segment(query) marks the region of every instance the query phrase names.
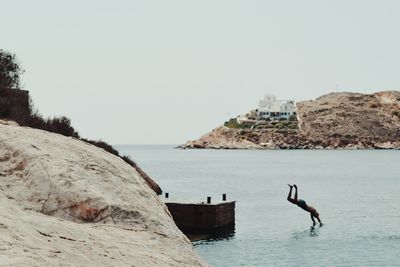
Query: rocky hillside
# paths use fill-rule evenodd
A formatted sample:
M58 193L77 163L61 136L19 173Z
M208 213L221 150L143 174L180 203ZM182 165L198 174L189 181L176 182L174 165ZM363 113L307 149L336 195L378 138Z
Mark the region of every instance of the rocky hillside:
M305 101L297 103L299 124L297 129L283 127L246 129L230 128L223 126L218 127L209 133L196 140L187 142L182 148L249 149L253 148L266 149L332 149L345 148L354 149L375 148L400 149L400 91L385 91L372 94L348 93L333 93L322 96L315 100Z
M136 171L121 159L99 148L73 138L25 127L20 127L12 123L0 122L0 259L1 265L14 266L172 266L201 266L205 265L195 252L190 242L177 228L164 204Z

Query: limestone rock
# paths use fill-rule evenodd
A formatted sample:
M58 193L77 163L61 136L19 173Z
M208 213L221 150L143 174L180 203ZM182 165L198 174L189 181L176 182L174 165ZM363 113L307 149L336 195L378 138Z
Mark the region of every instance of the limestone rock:
M378 143L374 144L374 148L381 149L392 149L396 148L395 144L394 144L390 142L381 142L383 143Z
M7 265L20 266L66 265L79 266L199 266L205 265L195 252L190 242L176 227L166 207L153 190L148 187L138 172L119 158L99 148L75 139L39 130L0 123L0 199L1 203L0 216L0 262Z

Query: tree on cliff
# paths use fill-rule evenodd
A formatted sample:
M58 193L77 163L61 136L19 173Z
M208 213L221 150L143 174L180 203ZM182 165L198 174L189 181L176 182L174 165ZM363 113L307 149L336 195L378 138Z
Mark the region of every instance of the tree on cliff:
M17 62L16 56L13 53L0 49L0 87L17 88L20 86L20 76L25 71L21 68Z

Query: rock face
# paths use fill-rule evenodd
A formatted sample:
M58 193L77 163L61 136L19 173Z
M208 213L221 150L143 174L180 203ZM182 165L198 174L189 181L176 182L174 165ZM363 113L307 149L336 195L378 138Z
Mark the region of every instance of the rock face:
M231 149L260 148L261 146L250 140L244 138L240 138L240 132L234 130L227 127L222 126L214 129L209 133L203 136L199 139L195 141L190 142L190 140L186 145L186 147L191 148L209 148L218 149L222 148Z
M11 123L0 123L0 262L5 265L20 266L66 265L83 266L206 266L197 255L190 242L176 227L165 205L134 169L119 158L108 153L101 149L78 140L47 132L18 126Z
M299 102L297 106L299 125L299 129L235 129L222 126L194 141L188 141L182 148L202 148L251 149L255 148L266 149L361 149L367 148L386 149L400 149L400 91L385 91L372 94L346 93L333 93L319 97L315 100Z

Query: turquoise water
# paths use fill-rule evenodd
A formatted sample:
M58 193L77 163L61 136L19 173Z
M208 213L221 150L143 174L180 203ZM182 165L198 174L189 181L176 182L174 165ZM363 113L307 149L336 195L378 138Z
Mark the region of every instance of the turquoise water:
M211 196L214 200L220 200L222 193L226 193L229 199L237 201L236 212L236 230L233 236L225 239L204 241L194 243L196 251L212 266L400 266L400 151L265 151L253 150L249 151L231 150L178 150L168 146L119 146L121 152L128 154L152 177L157 181L165 192L169 192L172 199L185 200L205 201L207 196ZM313 229L309 214L286 200L288 189L287 183L296 183L299 188L299 197L317 209L324 224Z

